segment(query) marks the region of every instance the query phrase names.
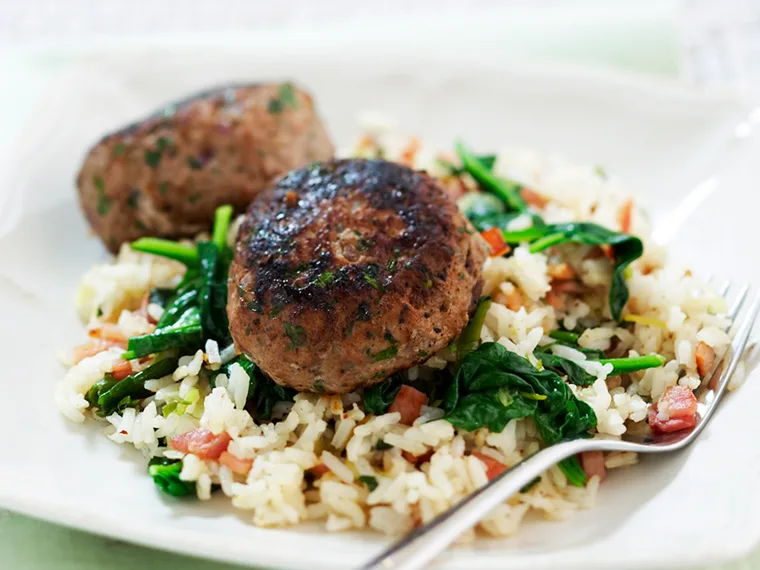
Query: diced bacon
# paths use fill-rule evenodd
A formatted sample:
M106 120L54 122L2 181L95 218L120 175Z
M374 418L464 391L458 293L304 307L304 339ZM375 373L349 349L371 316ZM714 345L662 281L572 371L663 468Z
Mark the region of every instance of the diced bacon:
M697 368L699 375L703 377L707 375L713 368L715 361L715 350L703 342L699 342L696 347L695 352Z
M568 263L551 264L548 265L548 274L552 279L563 280L571 280L576 278L576 274L572 267Z
M628 199L619 210L617 214L617 221L620 228L621 232L626 233L630 231L633 205L633 201L630 199Z
M546 302L556 310L564 310L567 300L567 294L580 294L584 291L584 287L580 282L573 280L553 280L551 283L551 288L545 297Z
M234 473L241 475L246 475L252 467L253 463L253 459L241 459L227 451L223 451L219 457L219 463L229 468Z
M481 232L481 235L489 245L491 249L490 257L500 257L511 251L511 247L504 241L503 235L501 229L495 227Z
M520 193L521 197L525 203L538 209L542 209L549 203L549 199L542 195L534 191L524 187L520 189Z
M606 256L610 261L614 262L615 258L614 250L612 246L607 244L606 244L599 246L605 257Z
M127 337L119 326L113 323L98 322L88 329L88 334L91 338L123 344L125 348L128 341Z
M494 295L493 300L496 303L505 305L510 310L516 312L523 306L522 296L516 287L510 287L504 287Z
M605 481L607 474L605 465L604 454L600 451L589 451L580 454L580 460L582 468L588 477L598 476L601 482Z
M484 463L486 468L486 474L489 480L492 480L502 473L507 470L507 466L493 458L484 454L477 452L473 452L471 455L475 457Z
M693 428L696 423L696 417L672 418L663 421L659 419L656 407L650 410L648 418L650 427L654 432L668 433Z
M556 310L559 311L564 310L566 302L566 296L557 292L552 289L546 293L545 297L545 301Z
M653 431L668 433L694 427L696 423L698 403L696 397L689 388L677 385L668 388L657 403L653 404L649 411L648 418L650 427ZM662 418L659 409L661 405L665 408L668 418Z
M85 358L95 355L110 348L117 347L124 348L125 344L121 342L105 341L97 339L94 339L75 347L72 352L72 356L73 364L77 364Z
M415 420L420 416L422 406L426 403L427 397L424 393L406 385L402 385L396 397L389 408L387 413L400 412L401 416L400 423L407 425L412 425Z
M505 298L504 303L509 310L516 312L523 306L523 301L522 296L519 291L515 286L508 294L505 294Z
M568 294L574 294L578 295L584 292L584 287L579 281L573 280L554 280L551 284L551 289L559 293Z
M118 359L113 362L111 376L116 380L122 380L128 376L132 373L132 367L130 362L120 359Z
M416 456L411 453L406 451L402 451L401 456L405 459L410 463L414 465L419 465L429 461L435 451L433 449L429 449L429 450L422 454L423 455Z
M174 437L170 439L171 447L179 451L193 454L204 460L217 460L227 448L232 438L226 432L216 435L206 428L198 428L196 429Z

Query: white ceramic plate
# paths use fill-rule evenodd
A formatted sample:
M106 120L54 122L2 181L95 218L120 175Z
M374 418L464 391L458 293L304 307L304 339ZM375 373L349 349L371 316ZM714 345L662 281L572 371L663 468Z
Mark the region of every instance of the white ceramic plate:
M705 271L760 283L760 268L748 259L760 199L749 181L757 178L752 162L726 159L759 149L732 140L734 128L747 113L742 102L636 78L579 70L431 61L387 53L382 47L340 50L291 43L166 51L158 49L90 58L52 89L34 122L26 131L11 169L1 173L3 190L13 192L2 213L13 228L0 242L0 324L3 365L0 423L4 441L0 462L0 506L93 532L189 554L259 566L319 570L353 568L388 544L386 539L367 533L326 534L314 525L288 529L257 529L217 499L207 503L171 500L158 494L145 471L145 460L101 437L95 424L73 425L58 415L52 403L53 385L64 372L54 357L56 349L84 338L71 303L77 280L89 265L106 257L101 245L89 235L74 198L73 178L85 149L105 131L174 97L219 81L294 78L311 89L337 142L346 145L355 131L355 115L362 109L380 109L395 115L403 129L446 147L458 135L480 150L507 144L556 151L578 161L598 163L640 189L641 201L653 208L654 220L668 222L668 212L683 201L698 180L720 166L727 177L714 193L705 196L676 244ZM443 568L502 569L594 569L686 566L721 561L746 553L760 536L760 453L757 446L756 400L760 395L760 385L751 382L730 399L697 446L678 457L643 461L639 466L612 474L600 493L598 507L561 522L528 521L520 535L508 540L483 539L470 546L453 548L438 564Z

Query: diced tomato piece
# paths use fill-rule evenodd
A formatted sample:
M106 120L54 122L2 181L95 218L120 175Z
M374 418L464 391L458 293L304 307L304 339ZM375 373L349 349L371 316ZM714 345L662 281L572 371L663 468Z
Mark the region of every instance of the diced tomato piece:
M105 341L97 339L93 339L81 345L75 347L72 352L73 363L77 364L85 358L93 356L110 348L116 347L125 348L125 343L110 341Z
M219 457L219 463L229 468L234 473L244 475L248 473L252 467L253 463L253 459L242 459L224 450Z
M232 438L226 432L216 435L206 428L198 428L189 432L171 438L171 447L182 452L193 454L204 460L217 460L227 448Z
M549 199L542 195L534 191L524 187L520 189L520 195L524 202L529 205L535 207L539 209L543 209L548 203Z
M427 396L423 393L407 385L402 385L396 397L388 409L388 413L399 412L401 413L400 423L407 425L412 425L415 420L420 416L422 407L427 400Z
M501 257L511 250L510 246L504 241L503 235L501 229L495 227L481 232L481 236L484 238L491 248L490 257Z
M117 380L121 380L129 376L132 372L132 367L130 362L120 359L114 361L112 366L112 370L111 374L113 378Z
M697 368L699 375L703 377L707 375L712 369L715 362L715 350L703 342L699 342L696 347L695 352Z
M694 427L696 420L698 403L696 397L689 388L677 385L668 388L657 403L652 406L648 415L649 427L654 431L668 433ZM667 402L668 419L659 418L659 407L662 402Z
M627 233L630 231L633 203L632 199L628 199L619 210L617 214L617 220L622 233Z
M603 452L599 451L589 451L580 454L580 461L584 471L588 477L598 476L601 483L605 480L607 475Z
M402 451L401 455L405 459L410 463L414 465L419 465L429 461L435 451L433 449L429 449L429 450L422 454L423 455L416 456L411 453L407 451Z
M502 473L507 470L507 466L491 457L478 452L473 452L471 455L479 459L485 464L487 478L488 476L489 482Z

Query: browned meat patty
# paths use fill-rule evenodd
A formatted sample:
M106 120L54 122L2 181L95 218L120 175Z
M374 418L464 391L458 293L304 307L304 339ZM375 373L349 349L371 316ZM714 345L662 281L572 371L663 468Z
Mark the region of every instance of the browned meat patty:
M488 251L485 243L434 179L401 165L381 160L351 159L316 164L287 174L252 203L238 234L235 257L230 270L227 312L232 336L238 348L252 358L275 382L301 390L338 393L377 383L393 373L414 366L448 344L466 324L482 290L481 268Z
M116 251L121 243L147 235L171 238L191 236L211 227L215 208L229 203L242 212L255 196L275 178L296 167L332 157L334 148L317 114L310 94L287 83L224 87L201 93L166 107L148 118L108 135L90 150L80 170L77 181L82 208L91 226L111 251Z

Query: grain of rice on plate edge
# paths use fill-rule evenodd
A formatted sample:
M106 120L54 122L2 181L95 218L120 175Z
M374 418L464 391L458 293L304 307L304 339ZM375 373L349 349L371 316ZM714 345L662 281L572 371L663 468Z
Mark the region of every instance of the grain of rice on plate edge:
M92 412L87 393L105 377L113 382L137 374L149 364L121 359L128 338L152 332L164 309L149 297L151 290L176 288L186 268L181 263L123 248L111 262L90 268L78 289L77 307L91 340L60 356L70 369L56 387L55 400L61 412L72 421L99 420L105 423L107 436L116 443L133 445L151 460L150 472L160 489L175 495L192 494L207 500L217 485L236 507L251 511L253 524L267 528L320 519L331 532L366 527L396 535L426 522L542 445L542 437L532 417L508 421L500 432L481 427L469 432L449 422L440 397L427 397L410 418L403 406L393 404L382 413L368 413L362 390L341 395L295 394L290 402L269 398L271 421L255 421L245 407L249 396L250 372L234 360L234 350L210 340L200 349L179 359L177 365L146 381L141 399L118 404L105 419ZM525 150L500 151L492 166L494 174L523 184L522 198L549 224L582 220L641 238L645 251L623 271L630 296L620 321L612 320L608 300L613 265L598 247L574 244L532 252L529 243L514 244L509 256L494 255L485 262L483 295L491 296L491 305L482 305L474 337L482 343L494 342L541 369L552 355L572 362L589 380L584 387L568 381L570 393L591 407L599 435L616 438L628 430L647 429L648 421L667 426L677 387L695 390L715 354L720 354L729 343L725 300L689 272L664 266L664 251L648 242L647 222L618 181L593 166L580 166ZM591 507L606 470L636 464L635 453L608 453L580 457L581 482L569 480L567 468L553 467L528 489L496 508L477 528L497 537L514 534L528 511L538 511L548 519L563 519L577 509ZM459 198L460 208L469 209L477 184L470 175L452 174L445 162L457 163L456 153L432 153L417 140L395 135L370 124L349 156L388 158L427 171ZM455 366L459 343L453 343L395 381L418 385ZM654 355L665 357L663 365L621 374L596 360ZM531 227L531 216L520 215L508 222L507 231L516 232ZM731 386L736 388L744 378L741 366ZM235 223L228 231L228 242L234 242ZM417 389L395 387L399 395Z

